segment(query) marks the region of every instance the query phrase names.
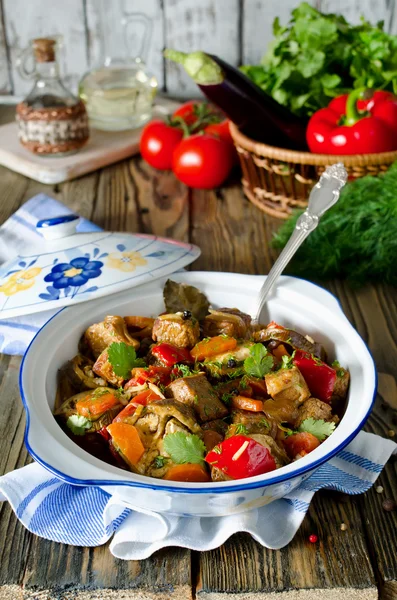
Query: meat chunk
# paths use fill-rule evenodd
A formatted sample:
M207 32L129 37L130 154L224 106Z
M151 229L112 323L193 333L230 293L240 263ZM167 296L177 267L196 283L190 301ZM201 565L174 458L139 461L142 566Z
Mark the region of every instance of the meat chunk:
M333 394L331 400L331 404L337 403L346 399L350 379L350 375L349 371L339 366L336 369L337 376L334 387Z
M271 436L267 435L259 434L252 434L247 437L252 438L263 446L267 448L273 457L276 463L277 469L289 463L290 460L284 449L279 446L275 440Z
M228 414L228 410L220 400L216 392L208 381L204 374L198 374L177 379L170 383L165 392L167 397L173 397L180 402L188 405L192 407L200 422L204 422L222 418Z
M111 344L115 342L119 343L122 342L135 348L139 348L139 341L133 338L128 331L123 317L117 316L106 316L102 322L91 325L86 331L84 335L85 340L91 350L96 360L102 352Z
M254 412L239 409L235 409L232 414L232 423L236 425L240 424L244 426L247 435L250 434L267 434L275 437L277 433L277 425L274 420L268 418L261 412L254 413Z
M321 419L325 421L332 421L336 423L339 421L338 417L332 415L332 409L330 405L318 399L311 397L304 402L299 408L297 417L293 426L297 429L306 419L311 418L317 420Z
M214 420L205 422L201 426L203 430L209 430L214 431L218 433L223 436L224 436L228 427L227 423L222 419L216 419Z
M270 342L274 348L277 342L288 344L293 349L299 349L310 353L322 360L326 360L326 353L324 347L308 336L304 336L294 330L282 327L273 322L271 322L267 327L257 330L253 333L253 337L256 342Z
M235 378L236 376L244 374L243 365L244 360L250 355L250 351L253 344L252 342L244 342L246 343L238 344L234 350L233 350L212 356L204 360L203 367L212 377L217 378L227 376Z
M199 341L200 333L199 322L193 317L187 319L183 319L183 313L176 313L174 314L167 314L159 316L155 321L153 327L152 336L153 340L162 343L168 343L181 348L191 348Z
M210 314L206 316L202 322L203 333L205 337L213 337L219 335L226 335L237 338L249 338L251 331L250 327L251 321L251 317L235 308L221 308L217 310L209 310Z
M124 380L123 377L117 376L114 371L112 365L108 359L108 354L106 349L99 355L92 369L94 373L106 381L118 387L122 385Z
M265 375L265 379L268 392L273 399L278 402L288 402L296 405L297 406L306 400L310 395L309 389L302 375L297 367L294 366L290 368L283 368Z

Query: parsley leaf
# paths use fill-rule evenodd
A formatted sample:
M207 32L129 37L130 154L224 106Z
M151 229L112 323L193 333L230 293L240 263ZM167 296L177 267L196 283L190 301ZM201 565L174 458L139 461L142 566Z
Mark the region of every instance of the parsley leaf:
M199 372L200 371L190 369L187 365L178 363L174 365L174 369L178 369L178 375L172 378L178 378L185 377L198 374Z
M92 425L91 421L86 418L87 417L81 416L76 414L69 417L66 423L67 427L71 430L73 434L78 435L84 435L88 429L90 429Z
M204 455L206 450L203 442L196 434L187 434L181 431L169 434L164 437L164 449L170 456L173 462L177 464L192 463L202 463L204 459Z
M312 418L308 418L301 423L298 430L300 432L307 432L312 434L322 441L327 437L331 435L335 429L335 423L331 422L327 422L322 419L316 420Z
M134 348L122 342L118 343L113 342L107 349L108 360L112 366L114 373L118 376L127 379L131 374L131 369L138 367L146 367L146 364L144 360L136 357L136 352Z
M284 369L291 369L293 366L293 356L289 356L283 355L282 357L282 361L281 368Z
M273 365L273 358L268 352L265 346L259 343L252 345L249 357L246 358L244 362L244 368L247 374L255 377L262 378L268 373L269 373Z

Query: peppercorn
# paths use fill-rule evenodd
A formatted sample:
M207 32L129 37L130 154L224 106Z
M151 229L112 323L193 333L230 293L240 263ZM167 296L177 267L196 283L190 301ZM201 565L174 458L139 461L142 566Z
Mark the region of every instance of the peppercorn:
M385 511L390 512L394 511L397 507L397 506L396 502L392 499L388 498L389 499L385 499L382 503L382 506Z
M318 541L318 536L315 534L311 534L309 537L309 542L314 544L315 543Z
M187 310L184 310L182 316L183 320L187 320L191 318L192 316L192 315L191 311Z
M237 366L237 363L235 359L232 358L228 360L227 365L228 368L233 368Z

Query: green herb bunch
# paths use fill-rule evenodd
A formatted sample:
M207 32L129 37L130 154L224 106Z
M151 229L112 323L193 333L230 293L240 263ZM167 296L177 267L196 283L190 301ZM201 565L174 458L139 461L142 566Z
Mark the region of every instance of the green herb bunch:
M341 15L321 13L306 2L302 2L293 12L288 26L282 27L277 17L273 24L274 38L262 60L261 65L255 66L246 65L241 68L254 82L281 104L286 106L297 115L305 117L328 104L332 98L358 87L366 87L397 92L397 36L391 35L383 31L383 21L373 26L362 18L360 25L352 26Z
M366 176L347 184L343 189L338 203L324 215L318 228L308 237L287 267L287 272L306 277L325 280L337 277L348 280L353 286L359 286L368 281L378 281L397 286L397 161L386 173L375 176ZM283 224L275 236L272 244L277 248L283 248L290 237L301 210Z

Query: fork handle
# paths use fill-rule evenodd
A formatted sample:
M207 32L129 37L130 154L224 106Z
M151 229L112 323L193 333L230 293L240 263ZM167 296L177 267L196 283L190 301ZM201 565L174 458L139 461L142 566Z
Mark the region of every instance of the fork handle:
M309 214L306 210L298 219L294 230L285 247L274 264L259 293L260 300L255 318L255 322L259 321L260 314L270 292L275 282L298 249L311 232L317 227L319 220L317 216Z

